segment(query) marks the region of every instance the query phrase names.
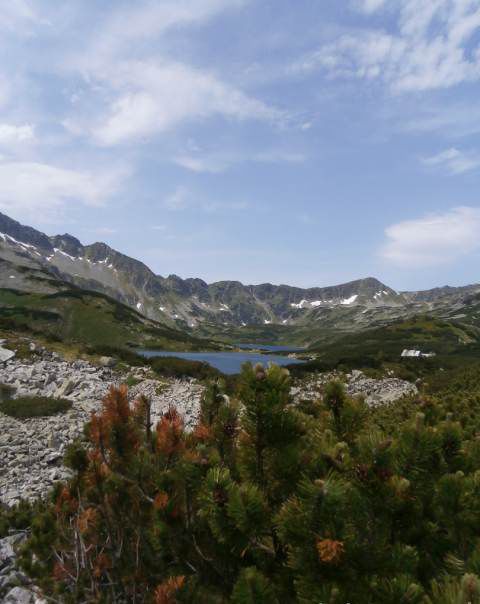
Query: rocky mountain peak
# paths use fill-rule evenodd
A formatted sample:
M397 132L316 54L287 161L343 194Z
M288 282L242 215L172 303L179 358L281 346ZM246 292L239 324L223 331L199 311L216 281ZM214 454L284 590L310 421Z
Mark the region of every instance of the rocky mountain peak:
M46 235L31 227L25 226L9 217L4 214L0 213L0 233L7 235L20 242L37 247L48 252L53 252L53 246L50 240Z
M71 235L67 233L63 235L57 235L49 238L55 248L59 249L69 255L73 257L80 257L84 255L84 247L78 239Z

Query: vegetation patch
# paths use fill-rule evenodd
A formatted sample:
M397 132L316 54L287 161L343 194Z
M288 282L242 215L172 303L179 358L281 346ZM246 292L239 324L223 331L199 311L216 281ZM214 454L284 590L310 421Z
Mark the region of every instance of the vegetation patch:
M47 397L18 397L20 398L5 400L0 403L0 412L15 418L20 419L49 416L54 415L68 411L72 406L72 402L65 399L59 399Z
M0 384L0 403L6 400L10 400L13 396L15 392L15 388L9 385L4 384Z
M205 362L187 360L174 357L156 357L148 360L154 372L163 377L179 378L190 377L202 380L212 378L217 378L223 375L222 373Z
M0 507L0 539L1 539L7 536L12 532L19 531L24 531L29 529L35 517L44 510L45 504L40 501L34 503L30 503L27 501L23 500L16 505L10 508L6 507Z
M440 378L419 396L385 408L369 409L361 399L347 397L339 381L325 386L323 400L292 405L289 373L278 367L244 365L236 397L227 397L216 380L205 390L198 426L186 432L181 415L170 408L153 428L150 408L146 399L130 406L126 389L109 391L100 414L94 415L87 431L88 445L80 443L66 457L74 476L66 484L57 486L51 503L36 515L20 563L53 602L105 602L229 604L331 603L380 604L472 604L480 602L479 445L480 416L479 367L450 374L447 381Z
M52 294L27 293L11 289L0 289L0 328L40 336L51 341L61 341L68 344L90 346L112 346L117 349L126 348L129 342L138 342L138 346L180 350L219 349L217 344L199 339L163 324L143 317L135 310L101 293L81 289L64 283L65 289Z
M147 364L146 359L128 348L112 346L104 344L99 345L87 345L84 349L87 354L102 356L113 357L131 366L143 366Z
M124 382L129 388L131 388L137 385L141 382L141 380L130 374L131 375L128 375Z

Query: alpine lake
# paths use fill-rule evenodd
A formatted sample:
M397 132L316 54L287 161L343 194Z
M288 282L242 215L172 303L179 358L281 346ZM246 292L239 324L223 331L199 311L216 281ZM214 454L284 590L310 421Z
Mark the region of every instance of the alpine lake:
M265 366L272 363L282 366L305 363L305 361L287 356L286 354L276 354L274 353L300 352L304 349L291 346L280 346L257 344L238 344L237 347L243 350L239 351L197 352L181 352L163 351L148 349L140 349L136 352L146 358L163 357L173 357L192 361L205 362L225 374L231 375L240 373L243 364L250 361L253 365L260 363Z

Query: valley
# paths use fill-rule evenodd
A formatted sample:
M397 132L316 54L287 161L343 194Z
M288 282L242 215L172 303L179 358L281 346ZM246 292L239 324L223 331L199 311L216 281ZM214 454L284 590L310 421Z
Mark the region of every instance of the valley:
M170 340L186 339L182 347L200 350L198 340L207 348L222 342L227 344L257 342L315 347L353 333L381 327L422 315L470 326L474 331L480 328L480 285L474 284L463 287L443 287L424 291L398 292L371 277L333 286L303 289L286 285L245 285L236 281L225 281L209 284L197 278L182 279L174 274L164 277L155 274L142 262L128 257L102 243L84 246L72 234L49 236L0 214L0 288L37 296L34 302L21 294L3 294L2 311L5 316L14 311L8 310L9 302L18 308L31 303L40 312L42 305L39 295L75 298L69 291L86 292L100 300L100 294L120 304L116 309L130 307L128 323L139 319L143 324L142 331L150 330L152 340L158 337L160 346ZM136 338L124 331L123 335L118 334L114 337L125 342ZM79 331L74 325L65 327L67 333L78 335ZM145 332L139 340L149 339ZM49 302L54 298L43 298L43 302Z
M75 507L76 525L94 549L98 545L84 525L83 503L69 504L77 497L91 498L89 511L106 505L105 517L135 533L141 522L147 527L157 513L165 526L174 531L177 521L170 497L187 511L183 535L190 535L189 505L182 500L192 487L198 491L193 504L218 513L226 503L241 507L231 514L237 532L261 528L266 508L256 500L261 488L247 482L238 489L228 470L249 474L262 486L265 499L293 484L303 498L305 470L327 499L334 483L331 518L339 501L350 501L336 485L337 476L368 500L367 511L373 513L377 489L398 490L394 464L406 464L402 471L413 482L419 479L407 460L418 455L424 481L438 469L415 439L430 439L425 446L447 462L457 434L447 419L438 421L446 446L435 440L436 429L421 428L425 417L431 422L460 410L466 435L477 400L480 350L480 285L399 293L371 277L332 287L303 289L284 285L246 285L233 281L208 284L199 279L157 276L142 263L99 243L86 246L70 235L48 236L0 214L0 359L0 477L0 597L13 604L43 604L42 594L77 588L77 581L62 575L61 583L50 584L50 571L34 570L33 559L50 565L38 527L54 511L53 535ZM199 510L194 515L212 552L217 546L217 531ZM256 460L263 446L269 450L268 477L257 478ZM260 559L271 546L255 539L247 547L252 560ZM181 566L198 546L195 533L191 545L177 555ZM50 546L73 558L70 538ZM390 439L396 438L396 461L389 462ZM123 501L131 501L137 511L134 519ZM276 513L282 513L293 500L285 499ZM249 514L254 514L253 529L246 529ZM378 579L367 579L367 592ZM475 462L470 460L463 465L467 472ZM384 522L397 523L395 513ZM109 497L120 511L111 511ZM249 443L257 439L254 456ZM381 536L375 546L383 552ZM176 493L178 480L186 482ZM204 563L203 553L194 564ZM234 565L243 558L233 555Z

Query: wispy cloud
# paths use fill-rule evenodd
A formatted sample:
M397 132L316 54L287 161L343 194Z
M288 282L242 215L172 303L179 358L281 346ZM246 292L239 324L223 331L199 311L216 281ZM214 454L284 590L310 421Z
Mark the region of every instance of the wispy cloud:
M151 136L168 130L186 121L201 120L216 116L241 120L249 119L274 120L280 117L280 112L251 97L223 82L214 75L182 64L139 61L141 62L123 62L111 67L116 73L109 83L119 95L108 107L105 115L98 117L90 129L93 136L101 145L112 145Z
M20 23L31 22L38 21L38 17L30 2L26 0L8 0L8 2L3 2L0 7L0 28L12 31L17 30Z
M155 0L141 0L133 5L121 6L114 11L110 11L111 17L102 25L100 35L95 38L86 53L75 59L88 71L102 67L110 58L121 55L130 50L133 41L155 38L175 28L179 28L202 24L224 12L240 8L247 4L249 0L163 0L159 2Z
M163 204L165 208L172 211L193 210L198 210L209 213L236 211L246 210L250 205L244 201L224 201L207 199L202 195L197 194L185 186L178 186L173 192L164 199Z
M386 242L381 251L381 256L387 261L402 268L415 269L448 264L480 248L480 208L474 207L458 207L444 213L428 215L417 219L405 221L389 226L385 231Z
M445 102L441 104L435 103L430 103L416 108L413 116L408 117L397 127L404 132L424 135L432 132L440 134L448 139L457 139L461 137L471 136L480 132L480 107L475 103L470 103L463 101L456 101L452 102Z
M22 215L26 218L33 212L38 212L44 216L61 208L67 204L74 203L90 205L101 205L121 187L128 174L127 170L121 169L104 171L96 170L92 171L74 170L44 163L26 162L0 162L0 208L4 211Z
M169 195L165 199L163 204L167 209L175 211L182 210L186 209L191 203L191 195L189 190L185 187L179 186Z
M452 147L432 156L422 158L422 162L428 166L435 166L445 168L452 174L460 174L480 168L480 153L473 151L461 151L456 148Z
M227 119L276 121L282 119L283 112L244 92L216 72L174 60L163 50L153 49L147 42L156 41L169 30L205 22L222 12L243 6L246 0L174 0L167 0L164 4L151 1L136 4L134 9L118 10L98 31L85 50L67 58L65 68L83 75L87 92L81 99L76 94L75 113L64 123L72 133L87 133L100 145L109 146L152 138L186 122L200 121L219 116ZM141 52L132 53L132 42L137 39L142 41Z
M388 33L381 29L361 29L340 36L333 42L322 46L306 55L292 66L294 72L308 72L321 68L332 77L353 78L382 81L391 91L396 93L446 88L462 83L480 80L480 49L477 36L480 25L480 10L477 0L405 0L399 3L388 1L365 0L360 6L364 12L374 13L389 6L396 13L398 33Z
M179 155L173 158L174 163L193 172L200 173L207 173L216 174L224 172L236 165L249 162L256 163L289 163L296 164L306 162L306 157L303 153L287 152L276 150L267 150L269 151L246 153L225 151L213 153L202 153L200 150L195 153Z
M0 145L8 145L22 143L31 142L35 139L34 128L31 124L26 124L18 126L5 123L0 123Z
M358 0L356 5L359 9L368 14L372 13L376 11L385 5L388 0Z

